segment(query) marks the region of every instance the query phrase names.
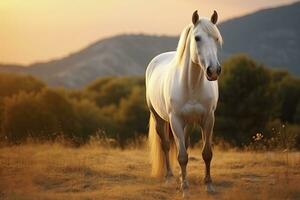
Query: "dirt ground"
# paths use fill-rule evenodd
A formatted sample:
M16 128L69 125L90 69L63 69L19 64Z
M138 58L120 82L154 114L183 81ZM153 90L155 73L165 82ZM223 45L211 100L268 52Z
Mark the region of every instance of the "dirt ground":
M28 145L0 148L0 199L100 199L147 200L182 199L179 187L178 175L174 181L167 184L162 180L150 177L150 167L147 149L140 149L122 150L110 148L106 149L95 145L78 148L72 148L64 147L58 144ZM190 186L189 199L252 199L300 199L300 152L247 152L215 150L212 165L212 176L216 192L212 194L206 193L202 180L203 178L204 164L201 157L200 149L194 149L189 152L190 157L188 165L188 178Z

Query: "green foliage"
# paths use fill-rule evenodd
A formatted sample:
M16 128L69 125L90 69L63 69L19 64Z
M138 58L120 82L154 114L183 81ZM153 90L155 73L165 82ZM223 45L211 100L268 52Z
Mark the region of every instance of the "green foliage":
M127 99L122 99L120 103L118 115L117 113L117 121L120 123L119 138L121 145L124 146L125 142L129 139L136 137L137 135L144 134L147 132L148 119L149 112L147 106L146 108L145 93L145 89L137 86L132 89L131 93Z
M36 93L41 91L45 86L45 84L39 80L31 76L22 76L13 74L9 74L3 73L4 74L0 74L0 124L2 123L3 119L3 113L4 109L3 102L4 98L17 94L21 92L31 92Z
M297 121L297 115L296 117L297 111L297 107L300 102L300 79L295 78L293 77L287 76L280 82L277 90L279 105L279 116L282 121L285 122L293 123Z
M238 55L226 61L223 65L224 70L220 82L220 94L219 103L216 115L217 117L216 128L217 134L224 137L225 139L234 141L237 144L241 145L244 143L249 143L253 134L254 133L263 129L265 124L269 119L272 114L274 105L273 96L274 98L274 93L271 87L271 77L270 72L247 57L242 55Z
M12 96L14 97L6 98L4 102L4 106L5 110L3 115L2 128L1 132L9 141L14 143L18 143L22 141L31 135L34 137L38 136L39 134L45 137L49 136L48 132L45 133L44 130L49 130L49 125L54 123L51 117L47 113L43 111L42 106L33 93L22 93Z
M2 98L16 94L23 91L24 92L37 92L41 91L41 89L45 87L45 84L39 80L31 76L23 76L12 74L0 74L0 98Z
M2 127L2 133L5 133L10 142L19 142L29 136L44 139L53 139L58 135L63 133L68 137L72 136L76 128L76 118L73 107L68 99L56 91L48 89L43 89L39 94L29 93L20 93L7 98L4 101L4 113Z
M75 101L73 102L73 106L75 110L77 118L77 122L78 126L75 133L76 133L76 137L79 141L80 142L86 142L89 138L92 134L93 135L99 131L106 130L106 132L110 133L110 136L112 136L116 129L115 126L109 118L102 114L100 109L97 107L95 103L85 99L86 100L79 101Z
M93 92L94 96L94 99L96 103L99 107L107 106L111 104L113 104L118 105L120 102L122 98L127 98L129 95L132 89L135 85L139 85L140 86L144 84L144 83L143 79L139 78L129 77L107 77L109 78L104 78L96 81L87 87L87 90Z
M297 105L294 117L294 122L298 124L300 124L300 100Z

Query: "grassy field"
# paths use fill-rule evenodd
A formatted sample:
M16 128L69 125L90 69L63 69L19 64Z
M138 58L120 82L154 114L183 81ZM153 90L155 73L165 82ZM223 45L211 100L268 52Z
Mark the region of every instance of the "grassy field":
M150 177L150 167L147 149L136 149L122 150L110 148L106 149L93 145L77 148L70 148L55 144L27 145L0 148L0 199L119 199L141 199L145 200L156 199L182 199L177 179L167 185L164 181ZM188 166L188 175L190 186L190 194L189 199L287 199L300 199L300 152L289 152L288 157L286 153L280 152L265 152L261 153L215 150L214 158L212 162L212 174L216 192L212 194L207 194L202 183L204 165L201 157L200 149L192 149L190 153L190 158Z

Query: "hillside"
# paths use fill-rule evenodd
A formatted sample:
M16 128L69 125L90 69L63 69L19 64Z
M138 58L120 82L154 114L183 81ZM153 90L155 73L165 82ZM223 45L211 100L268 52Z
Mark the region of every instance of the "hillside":
M25 67L13 65L0 65L0 72L7 72L28 73L36 76L47 82L48 84L56 86L79 87L86 84L100 76L117 75L140 75L144 73L147 63L156 55L165 51L173 50L176 48L177 38L162 36L134 35L121 35L102 40L93 44L82 50L72 54L64 58L44 63L38 63Z
M101 40L79 51L60 59L42 63L37 63L26 67L14 65L0 65L0 72L13 72L31 74L40 78L52 86L81 87L100 76L115 75L142 75L147 65L151 58L160 53L165 51L176 50L178 37L139 35L120 35L113 37ZM236 53L245 53L257 60L269 66L283 68L295 74L300 74L300 37L300 27L298 24L300 20L300 1L291 5L262 10L251 14L223 22L219 26L225 41L221 54L222 60Z
M278 67L285 68L293 73L300 74L300 36L300 28L299 24L300 20L300 2L291 5L275 8L262 10L249 15L226 21L220 25L220 29L225 41L223 57L227 57L233 54L243 52L248 54L255 59L273 67Z

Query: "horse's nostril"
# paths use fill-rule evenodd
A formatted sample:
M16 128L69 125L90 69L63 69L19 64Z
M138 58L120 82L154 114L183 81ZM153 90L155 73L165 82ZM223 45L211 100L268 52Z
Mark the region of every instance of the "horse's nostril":
M220 75L221 73L221 67L220 65L217 69L217 74Z
M208 66L207 71L207 75L210 77L212 74L212 67L210 66Z

